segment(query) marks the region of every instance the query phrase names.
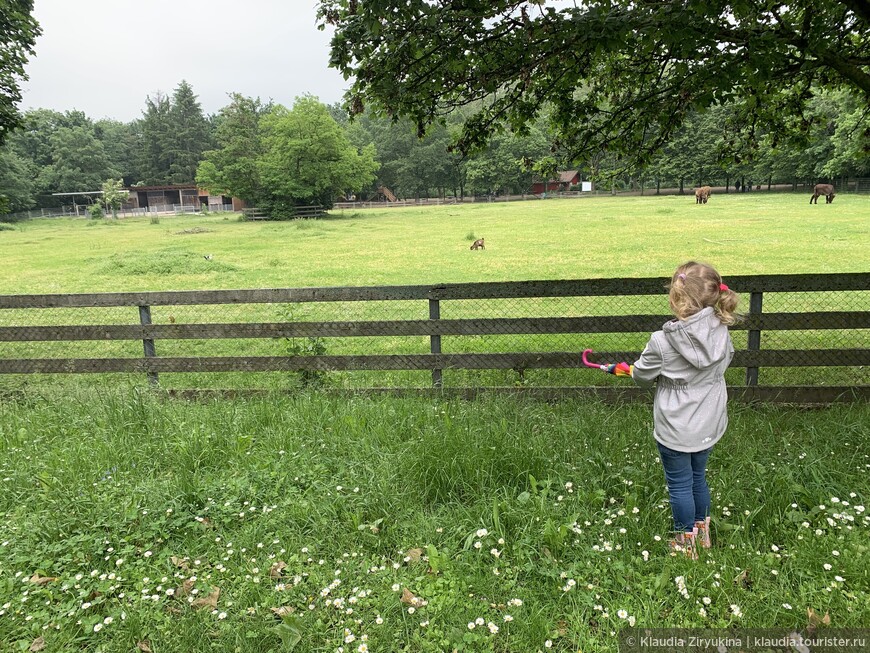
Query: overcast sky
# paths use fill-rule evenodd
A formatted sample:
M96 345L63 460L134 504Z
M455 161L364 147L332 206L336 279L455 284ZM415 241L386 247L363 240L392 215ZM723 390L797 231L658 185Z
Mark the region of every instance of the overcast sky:
M62 111L80 109L93 119L111 118L126 122L141 117L147 95L170 94L182 79L191 84L205 113L215 113L229 102L227 93L234 92L291 106L295 97L308 93L328 104L339 101L348 84L337 71L328 67L329 33L316 30L316 0L53 0L35 0L34 14L44 33L36 42L36 53L26 68L30 80L24 82L21 109L46 108Z

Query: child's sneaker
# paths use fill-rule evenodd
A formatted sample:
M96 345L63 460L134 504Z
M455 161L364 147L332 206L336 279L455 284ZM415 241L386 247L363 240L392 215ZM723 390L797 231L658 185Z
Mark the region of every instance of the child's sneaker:
M704 521L696 521L694 525L697 532L696 542L702 547L707 549L712 547L710 528L710 517L708 516Z
M697 539L698 529L694 528L691 532L680 533L676 533L674 538L669 541L669 547L674 555L682 554L693 560L697 560L698 558L696 537Z

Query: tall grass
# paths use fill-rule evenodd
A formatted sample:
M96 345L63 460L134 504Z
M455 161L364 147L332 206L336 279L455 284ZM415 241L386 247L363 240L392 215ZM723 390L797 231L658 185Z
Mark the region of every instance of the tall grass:
M870 616L867 568L868 408L861 404L811 412L782 408L732 408L730 429L710 460L715 546L697 562L669 556L665 543L670 521L666 490L652 439L649 408L573 401L552 404L507 397L469 402L432 399L334 398L314 394L200 402L167 401L134 389L39 395L0 403L0 512L3 518L0 553L0 650L21 650L42 636L49 650L130 651L141 641L154 651L240 650L356 651L363 642L371 651L520 651L553 650L615 651L615 634L628 624L805 628L809 607L838 627L866 626ZM400 601L404 588L426 604ZM196 604L219 588L216 604ZM683 576L689 597L679 593L676 577Z

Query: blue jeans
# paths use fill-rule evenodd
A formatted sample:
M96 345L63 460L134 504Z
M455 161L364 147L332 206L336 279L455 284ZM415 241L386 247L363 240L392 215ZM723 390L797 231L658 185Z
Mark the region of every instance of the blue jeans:
M694 521L704 521L710 512L710 494L706 479L706 464L712 448L692 453L676 451L657 443L665 473L670 499L675 532L690 532L694 527Z

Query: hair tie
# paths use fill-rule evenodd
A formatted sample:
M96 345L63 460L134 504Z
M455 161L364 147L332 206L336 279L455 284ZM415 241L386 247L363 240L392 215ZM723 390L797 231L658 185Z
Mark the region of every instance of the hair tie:
M684 273L680 273L676 276L681 279L684 280L686 279L686 275Z
M721 283L720 282L719 287L720 292L725 292L729 290L729 288L725 283Z

